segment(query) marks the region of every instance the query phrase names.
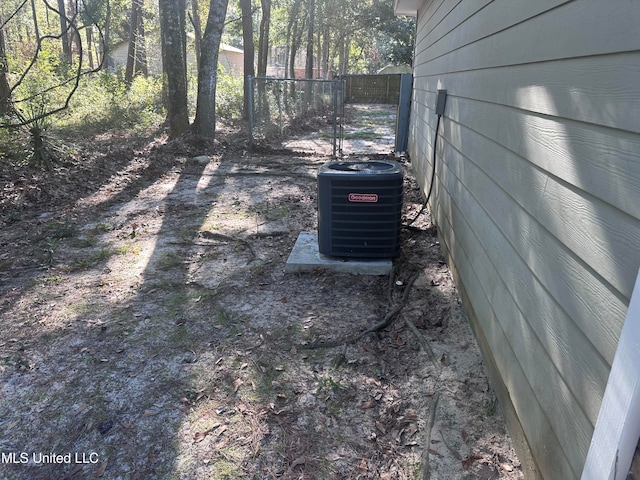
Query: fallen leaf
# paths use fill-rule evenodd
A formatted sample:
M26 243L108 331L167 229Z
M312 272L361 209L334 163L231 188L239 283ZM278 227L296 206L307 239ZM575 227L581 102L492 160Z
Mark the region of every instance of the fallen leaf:
M325 457L326 459L327 460L333 462L341 459L342 458L341 455L335 452L329 454Z
M99 477L98 478L103 476L106 470L108 463L108 461L104 461L96 471L94 474L95 477Z
M83 473L82 465L79 463L74 465L76 466L68 473L67 479L68 478L73 478L80 477Z
M461 438L464 443L467 443L468 437L468 435L466 431L465 430L461 430Z
M216 422L216 423L206 430L201 432L197 432L194 436L193 439L194 443L197 443L201 441L215 429L219 427L220 427L220 423Z
M306 461L305 457L299 457L293 461L289 467L288 471L292 473L293 469L300 465L304 465L306 462Z
M503 470L507 472L513 472L514 468L512 465L505 463L503 463L500 465Z
M7 426L7 430L11 430L14 427L21 421L19 420L17 420L13 422Z
M417 425L415 424L410 424L407 428L405 432L406 434L406 438L408 439L412 437L419 429Z
M386 429L384 425L381 422L377 421L375 423L376 428L383 434L386 434Z
M245 384L244 383L241 379L236 379L233 384L234 388L234 393L238 393L237 392L241 385Z
M154 416L160 413L162 411L159 409L155 410L147 410L143 413L143 417L145 417Z
M428 449L427 451L431 454L436 456L438 457L442 457L442 454L433 449Z
M359 470L361 475L367 475L369 471L367 463L365 459L363 458L359 464L358 467Z
M78 408L76 415L80 415L84 413L91 408L90 407L88 404L84 403L82 403Z
M198 432L194 435L193 439L194 443L198 443L202 441L210 432L211 434L211 429L209 429L202 432Z
M475 461L483 458L481 455L477 454L473 454L464 460L462 460L462 467L465 471L466 470L470 469L472 465Z
M441 363L445 366L449 366L450 364L449 360L446 354L443 354L440 360Z
M377 403L373 401L366 401L368 402L363 402L360 404L360 408L362 409L366 409L373 408L377 406Z
M192 364L196 362L198 359L197 355L193 351L190 351L186 352L183 358L183 362L188 364Z

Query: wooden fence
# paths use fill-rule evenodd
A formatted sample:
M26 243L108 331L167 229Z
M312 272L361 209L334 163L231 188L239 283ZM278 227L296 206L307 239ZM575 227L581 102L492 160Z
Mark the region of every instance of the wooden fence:
M345 103L382 104L397 104L399 100L400 84L401 74L387 74L385 75L349 75L345 76Z

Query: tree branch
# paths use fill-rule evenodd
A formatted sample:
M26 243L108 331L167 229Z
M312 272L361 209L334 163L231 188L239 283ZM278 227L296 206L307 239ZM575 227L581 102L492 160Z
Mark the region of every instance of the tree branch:
M45 7L60 16L64 17L66 24L65 30L58 35L45 35L37 38L37 47L32 58L15 83L9 90L11 108L19 122L0 122L0 128L14 128L31 125L49 116L67 109L73 96L79 87L80 79L85 75L99 71L102 66L104 59L101 60L97 68L83 71L83 47L80 32L89 26L85 25L80 27L76 26L76 21L79 16L77 7L76 13L71 17L53 7L47 0L43 0ZM58 40L70 32L77 36L78 54L79 61L74 75L70 78L44 89L36 94L27 97L16 99L11 99L17 87L23 83L38 61L42 43L47 40ZM72 84L70 89L67 93L63 104L57 107L44 110L38 114L28 117L17 109L16 105L30 102L52 91L65 87ZM99 38L104 42L102 31L93 18L89 16L99 33ZM2 28L6 25L8 21L16 15L18 11L28 2L25 0L9 19L3 23ZM82 1L86 11L86 4Z

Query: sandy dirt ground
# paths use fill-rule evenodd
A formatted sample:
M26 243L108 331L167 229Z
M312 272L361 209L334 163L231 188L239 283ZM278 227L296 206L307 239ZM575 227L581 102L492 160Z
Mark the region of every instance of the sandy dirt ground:
M96 139L94 153L47 175L25 172L1 175L3 196L0 200L0 479L96 478L121 479L522 479L518 461L449 271L440 254L437 231L425 213L402 234L402 248L390 276L364 276L318 270L306 273L285 274L285 261L300 231L316 230L316 170L329 159L327 138L317 134L288 139L282 146L249 151L231 142L153 140L124 144L116 139ZM352 158L386 158L394 143L380 127L384 113L393 123L393 110L370 107L364 127L355 125L360 112L354 111L342 150ZM422 200L407 159L400 159L406 171L404 216L414 218ZM396 308L398 313L388 327L353 340Z

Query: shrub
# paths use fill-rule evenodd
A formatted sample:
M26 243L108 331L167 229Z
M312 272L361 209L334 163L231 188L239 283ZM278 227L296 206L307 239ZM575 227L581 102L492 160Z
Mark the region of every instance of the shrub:
M238 119L242 116L243 102L243 80L242 76L235 76L227 73L221 65L218 70L219 73L216 89L216 114L218 118L226 120L233 120Z
M126 130L134 133L143 131L162 122L162 86L160 78L137 76L133 81L129 89L126 88L123 78L117 73L102 72L93 76L84 78L70 105L70 108L57 118L57 127L64 132L68 131L69 135L85 135L112 130Z

